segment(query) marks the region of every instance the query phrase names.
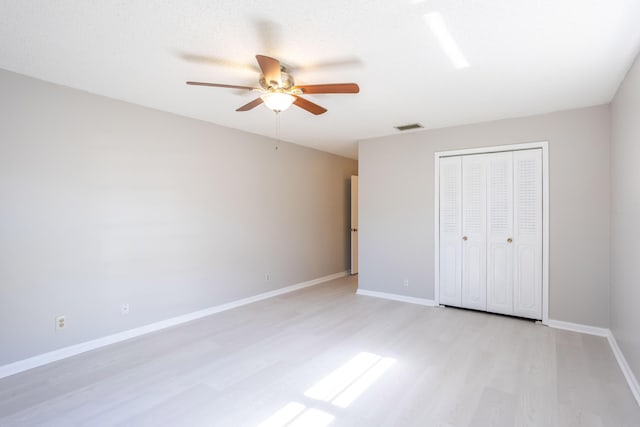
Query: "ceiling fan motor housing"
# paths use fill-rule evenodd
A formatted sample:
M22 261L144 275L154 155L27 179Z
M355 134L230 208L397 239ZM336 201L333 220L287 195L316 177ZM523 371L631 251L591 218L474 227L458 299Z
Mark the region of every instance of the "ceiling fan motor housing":
M281 89L284 91L289 91L295 84L294 78L290 74L285 71L283 66L283 70L281 73L281 84L275 81L267 82L264 76L265 75L261 75L259 82L260 86L266 91Z

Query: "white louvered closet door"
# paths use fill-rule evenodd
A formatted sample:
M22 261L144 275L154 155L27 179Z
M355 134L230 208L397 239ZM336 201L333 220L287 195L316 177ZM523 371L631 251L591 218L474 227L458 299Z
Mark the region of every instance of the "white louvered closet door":
M439 254L440 258L439 267L440 295L440 304L460 306L462 301L461 292L462 261L461 228L462 194L462 172L461 168L462 162L460 157L446 157L440 159L439 167L440 171L439 180L440 210L439 227L440 249Z
M488 154L488 164L487 187L488 191L487 204L487 212L488 216L487 227L488 250L487 257L487 311L505 314L513 314L513 195L512 152Z
M486 297L487 283L486 278L487 254L486 223L487 218L486 211L487 185L486 172L487 154L462 156L462 264L462 307L482 310L486 310Z
M513 238L514 254L514 288L513 314L518 316L537 319L542 319L542 154L540 149L518 151L513 153L514 177L514 234Z

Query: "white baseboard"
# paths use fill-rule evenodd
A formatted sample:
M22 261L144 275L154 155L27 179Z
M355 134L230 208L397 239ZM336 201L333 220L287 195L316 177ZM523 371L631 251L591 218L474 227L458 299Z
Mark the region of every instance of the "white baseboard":
M93 340L60 349L11 363L0 367L0 379L5 377L112 344L205 317L217 313L308 287L349 275L349 271L345 271L289 286L250 297L179 316ZM549 319L547 326L560 329L606 337L629 386L636 400L640 406L640 386L633 372L628 364L613 335L609 329ZM437 306L433 300L406 296L396 294L358 289L356 294L433 307Z
M361 295L368 296L385 299L403 302L421 305L427 306L434 307L436 306L435 301L428 299L407 296L396 294L375 291L371 291L363 289L358 289L356 294Z
M580 324L562 321L557 320L549 319L547 323L547 326L555 328L560 329L600 336L604 337L608 337L610 333L609 329L603 328Z
M607 337L610 345L619 365L635 398L640 407L640 386L635 376L621 350L618 345L613 333L610 330Z
M550 319L546 325L550 327L605 337L606 337L619 366L628 384L631 391L639 406L640 406L640 386L624 355L619 347L615 338L610 329L603 328L555 320Z
M11 363L0 367L0 378L2 378L89 351L146 334L174 326L198 319L217 313L277 296L339 278L347 276L350 272L346 271L337 273L263 293L250 297L175 317L96 339L56 350Z

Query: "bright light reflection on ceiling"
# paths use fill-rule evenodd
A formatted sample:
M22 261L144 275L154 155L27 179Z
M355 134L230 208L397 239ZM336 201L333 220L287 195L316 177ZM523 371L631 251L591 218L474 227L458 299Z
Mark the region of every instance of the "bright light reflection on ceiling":
M440 45L443 50L453 63L454 67L459 69L469 67L469 64L456 42L449 31L440 13L436 12L431 12L424 15L427 24L436 37Z

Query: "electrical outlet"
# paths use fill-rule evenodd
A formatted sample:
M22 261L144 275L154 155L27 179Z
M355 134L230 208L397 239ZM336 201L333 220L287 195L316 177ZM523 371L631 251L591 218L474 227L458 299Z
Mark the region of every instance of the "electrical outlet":
M408 279L404 279L403 284L404 287L408 287L409 285L409 281Z
M66 320L64 314L63 316L59 316L55 318L55 328L56 330L60 330L65 329L66 324Z
M129 310L130 308L128 303L123 303L121 306L121 314L123 315L127 315L129 314Z

